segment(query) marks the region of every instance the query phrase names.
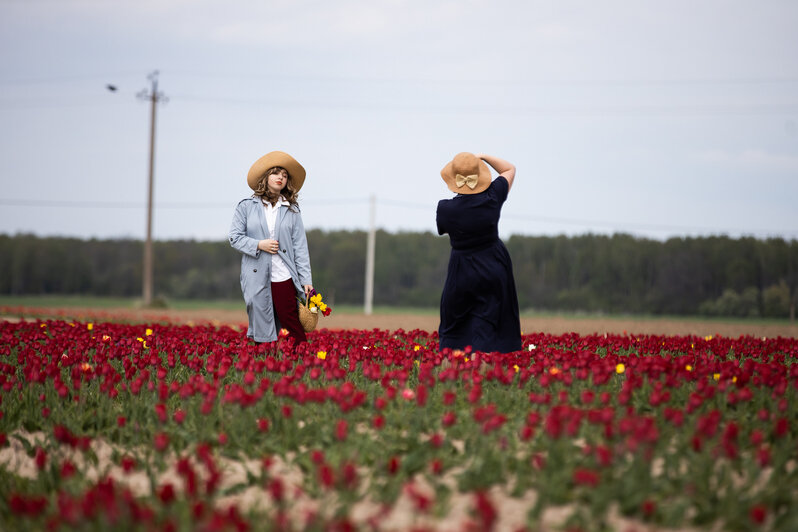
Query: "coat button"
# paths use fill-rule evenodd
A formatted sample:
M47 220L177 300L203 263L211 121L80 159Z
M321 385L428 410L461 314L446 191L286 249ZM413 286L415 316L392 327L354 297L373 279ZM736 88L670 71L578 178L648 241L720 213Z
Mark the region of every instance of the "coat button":
M257 272L257 269L253 269L253 272Z
M286 251L286 249L282 249L282 252L285 253Z

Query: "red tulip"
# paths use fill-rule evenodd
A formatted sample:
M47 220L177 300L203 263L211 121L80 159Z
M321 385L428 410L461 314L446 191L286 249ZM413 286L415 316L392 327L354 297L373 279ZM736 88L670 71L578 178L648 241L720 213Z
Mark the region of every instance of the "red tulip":
M756 505L750 508L749 515L751 520L756 524L761 525L765 521L767 516L767 512L766 508L762 505Z
M129 456L124 456L121 460L121 465L123 470L125 474L129 474L136 467L136 463L135 459Z
M572 479L575 485L584 485L590 487L595 487L599 484L600 480L599 474L594 471L586 469L581 468L577 468L573 473Z
M764 447L759 448L756 453L757 459L758 464L763 468L769 466L771 462L771 453L768 447L762 446Z
M60 472L60 478L66 479L72 477L75 473L77 469L73 463L69 460L64 460L61 465Z
M169 444L170 439L167 433L161 432L155 435L154 440L154 447L157 451L161 452L165 451Z
M787 419L782 417L776 420L774 427L773 433L776 438L784 437L789 431L789 423Z
M168 418L166 410L166 404L160 403L155 405L155 411L158 418L161 423L166 423Z
M336 439L340 441L346 440L348 433L348 424L345 419L341 419L337 422L336 429Z
M46 466L47 458L47 454L45 450L41 447L37 447L36 450L34 459L37 469L42 470Z
M268 491L273 500L278 503L282 503L284 499L285 490L283 482L279 477L270 478L267 488Z
M444 392L442 400L443 404L448 406L454 403L456 399L456 394L453 392L448 390Z
M319 479L322 485L326 488L331 488L334 483L334 473L331 467L328 464L324 463L319 466Z
M405 484L404 490L413 503L415 509L421 512L427 512L431 506L432 502L432 497L425 494L412 483Z
M351 490L355 489L357 486L357 472L356 468L354 464L350 462L345 462L341 468L340 475L339 475L342 481L345 488Z
M492 530L498 517L498 513L495 507L485 492L476 492L476 507L481 523L481 530L486 530L484 531Z
M159 498L164 504L169 505L174 501L176 497L173 485L171 483L167 483L159 488L158 493Z
M644 516L649 517L654 515L657 507L655 502L648 499L643 502L641 506L641 510Z
M396 456L392 456L388 461L387 468L388 472L392 475L396 474L400 467L400 459Z
M325 460L323 452L318 450L314 450L311 454L311 458L312 462L318 465L324 463Z

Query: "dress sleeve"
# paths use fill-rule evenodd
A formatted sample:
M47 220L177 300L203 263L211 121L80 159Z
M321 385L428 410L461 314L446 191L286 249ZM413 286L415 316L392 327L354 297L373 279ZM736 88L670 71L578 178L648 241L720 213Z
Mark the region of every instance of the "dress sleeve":
M441 215L441 206L444 200L440 200L438 204L436 211L436 222L438 234L442 235L447 233L447 230L443 222L444 221Z
M496 179L494 179L490 186L490 188L493 192L500 203L503 203L507 198L509 190L509 185L507 181L503 176L499 175Z

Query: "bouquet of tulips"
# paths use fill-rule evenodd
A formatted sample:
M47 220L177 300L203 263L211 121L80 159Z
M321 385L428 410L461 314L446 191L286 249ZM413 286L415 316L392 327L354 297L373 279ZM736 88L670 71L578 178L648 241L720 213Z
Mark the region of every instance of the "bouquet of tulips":
M299 307L299 318L305 332L309 332L315 329L318 321L319 312L325 316L329 315L332 309L322 300L322 295L313 289L304 297L297 297L300 303Z
M306 306L311 312L315 314L320 312L323 315L328 317L332 310L323 300L322 294L313 289L311 289L306 299L301 297L299 299L301 305Z

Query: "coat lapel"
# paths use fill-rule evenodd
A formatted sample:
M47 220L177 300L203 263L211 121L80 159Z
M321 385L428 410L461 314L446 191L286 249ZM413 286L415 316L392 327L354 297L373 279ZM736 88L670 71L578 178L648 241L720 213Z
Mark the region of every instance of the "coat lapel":
M286 205L281 205L279 209L275 224L275 236L279 241L279 231L285 215L289 207L285 206Z
M265 207L262 200L258 196L252 199L256 205L257 214L259 223L262 231L262 239L269 238L269 232L265 214Z

